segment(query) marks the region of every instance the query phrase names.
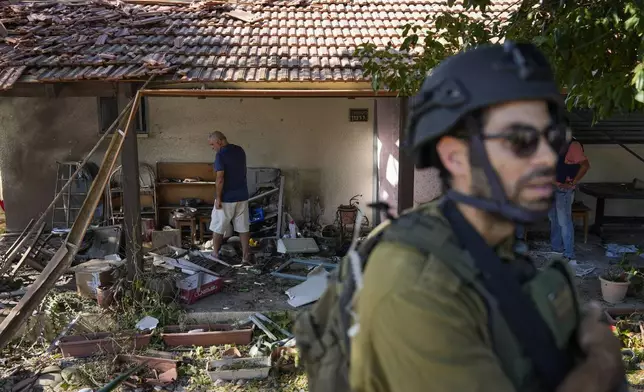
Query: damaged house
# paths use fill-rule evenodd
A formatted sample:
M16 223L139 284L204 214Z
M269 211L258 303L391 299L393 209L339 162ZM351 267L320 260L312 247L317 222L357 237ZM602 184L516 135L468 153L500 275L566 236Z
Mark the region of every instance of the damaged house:
M0 303L0 349L23 330L30 331L28 321L58 283L114 315L132 307L115 293L142 289L155 294L154 303L179 303L190 312L192 325L180 327L178 313L163 321L141 312L117 326L147 332L159 327L166 346L192 346L191 337L209 338L198 345L235 344L248 346L257 328L274 343L292 341L290 333L263 315L257 310L291 310L315 302L326 287L328 273L337 267L341 255L382 218L366 205L375 199L385 201L398 211L437 197L441 183L434 171L415 171L410 157L400 152L408 101L392 92L374 91L355 50L365 42L384 48L401 44L401 27L408 23L424 23L428 14L445 10L444 0L290 0L200 1L166 0L39 0L4 4L0 9L0 188L10 235L0 238L0 295L11 303ZM578 199L588 207L580 212L585 222L601 223L644 215L642 182L635 181L644 138L644 115L620 116L592 125L592 113L577 112L571 123L593 166L591 171L580 188ZM239 249L232 249L234 257L218 259L210 255L208 223L215 196L214 154L206 138L216 130L246 150L251 209L251 247L259 262L252 265L236 264ZM102 346L112 335L92 334L93 340L73 329L81 314L65 314L67 342ZM206 313L212 311L253 311L245 323L225 325L218 332ZM517 3L513 0L498 0L491 6L503 14ZM210 377L220 381L229 364L214 363ZM57 336L47 351L59 348L64 357L78 355L61 347ZM177 378L176 365L161 369L168 379ZM252 371L269 373L271 357ZM19 269L25 264L43 273L35 276ZM360 209L368 219L354 231ZM223 342L216 335L224 330L235 336Z
M16 2L0 9L2 43L0 47L0 120L2 127L1 171L8 232L18 232L46 209L59 187L123 111L146 80L153 78L141 94L140 106L132 125L137 137L123 149L123 170L115 167L105 199L100 203L97 218L100 224L117 223L124 201L119 195L121 172L139 171L142 223L159 229L169 223L171 211L184 205L194 205L206 215L215 195L210 170L214 155L205 139L211 131L221 131L247 151L248 166L260 173L264 169L277 170L271 183L279 188L279 176L283 176L280 208L297 222L317 210L321 225L337 221L337 206L347 205L355 194L362 207L374 199L386 200L398 210L432 199L440 193L440 183L433 172L415 172L411 161L398 153L406 102L393 93L373 91L354 50L361 44L370 42L379 47L401 44L400 28L408 23L421 23L428 14L441 11L444 2L431 0L369 1L253 1L241 3L133 0L117 1ZM584 112L572 121L579 139L584 143L593 168L585 179L589 182L619 181L630 182L637 176L637 166L604 130L629 143L642 143L642 115L622 117L604 123L601 129L592 126ZM47 221L47 228L69 227L92 181L86 181L70 191ZM641 201L596 204L594 195L580 194L578 198L604 215L640 216ZM90 160L96 170L108 145L106 137ZM504 0L493 3L500 12L508 12L514 2ZM261 191L259 176L252 174L251 190ZM371 224L379 221L378 213L367 211ZM276 215L275 199L267 213ZM189 229L197 236L201 225Z
M401 99L384 92L374 93L353 51L360 43L373 42L380 46L400 41L398 28L408 22L419 22L436 7L434 1L408 1L394 2L289 2L251 2L236 6L216 3L163 3L91 1L18 3L2 8L0 17L7 31L0 48L0 117L3 143L1 167L9 231L19 231L46 208L55 193L58 180L69 174L69 163L80 161L117 117L134 94L151 75L155 75L141 101L135 124L137 139L134 159L151 169L157 197L141 202L163 215L164 210L186 198L211 200L215 187L206 185L185 186L160 183L164 174L156 171L167 163L200 163L195 167L184 166L183 177L202 177L215 157L207 142L208 133L218 130L246 150L249 168L276 168L283 174L285 210L296 220L302 219L303 202L319 200L323 210L322 222L333 223L338 205L348 204L351 197L359 194L362 207L375 198L378 192L396 206L399 189L407 183L405 206L413 205L413 170L408 162L398 163ZM108 142L104 142L90 161L98 165ZM56 217L53 221L68 221L69 217Z

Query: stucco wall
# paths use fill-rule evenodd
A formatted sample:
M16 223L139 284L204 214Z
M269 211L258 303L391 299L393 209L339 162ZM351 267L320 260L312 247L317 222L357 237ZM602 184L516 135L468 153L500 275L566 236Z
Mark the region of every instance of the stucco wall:
M209 131L220 130L233 142L246 148L249 166L267 166L281 168L286 176L286 200L288 209L296 219L301 215L302 198L320 196L325 212L324 221L332 223L338 204L347 203L351 196L361 193L365 202L373 199L373 99L234 99L150 98L148 102L150 136L139 140L139 160L153 165L158 161L197 162L214 160L214 154L206 142ZM75 98L51 100L43 98L3 98L0 102L0 120L2 136L0 163L9 230L18 230L47 207L54 194L56 161L79 160L87 153L99 138L97 131L97 107L95 98ZM370 112L369 122L349 122L349 108L368 108ZM101 150L94 160L100 162L102 155Z
M635 177L644 180L644 162L642 162L630 154L620 146L612 145L584 145L585 152L591 164L591 168L582 181L587 182L631 182ZM605 207L605 215L644 216L644 200L640 201L636 200L607 200ZM595 198L576 192L576 200L581 200L594 211L595 205ZM644 158L644 146L638 145L631 145L626 147L628 147Z
M150 136L146 139L139 139L139 160L153 165L158 161L203 162L214 160L214 154L207 142L207 135L215 129L224 132L230 142L241 146L246 150L248 166L280 167L286 178L286 202L295 219L301 216L302 202L305 197L320 196L322 205L325 209L325 221L330 224L334 220L336 208L341 204L347 204L350 197L362 193L364 202L373 200L373 99L333 99L329 98L283 99L268 99L264 98L242 99L211 98L207 99L154 97L148 99ZM349 108L369 108L369 122L349 122Z
M231 99L153 98L148 101L150 136L139 140L140 160L154 165L158 161L210 161L215 157L206 142L206 135L213 130L221 130L227 134L231 142L242 145L247 151L249 165L281 167L287 178L287 203L294 216L300 216L302 198L319 195L326 210L325 221L332 222L337 205L348 201L353 194L363 193L363 204L373 199L373 101L340 99ZM98 140L96 98L49 99L45 98L2 98L0 104L0 172L9 230L21 230L27 222L46 208L54 195L56 161L80 160ZM635 176L644 179L644 164L617 146L586 145L586 152L591 161L592 168L584 181L631 181ZM438 181L432 171L416 172L414 202L418 204L434 198L439 192ZM644 201L608 201L605 213L613 215L644 215ZM347 112L352 108L370 108L369 123L350 123ZM577 198L594 208L595 199L578 193ZM644 146L630 146L633 150L644 156ZM100 162L103 154L100 150L93 161ZM397 178L397 165L391 165L396 170L392 177Z
M99 138L97 132L97 107L95 98L68 98L55 100L44 98L1 98L0 103L0 169L2 173L3 195L5 200L8 230L21 230L31 218L37 218L53 199L56 174L56 161L79 160L89 151Z

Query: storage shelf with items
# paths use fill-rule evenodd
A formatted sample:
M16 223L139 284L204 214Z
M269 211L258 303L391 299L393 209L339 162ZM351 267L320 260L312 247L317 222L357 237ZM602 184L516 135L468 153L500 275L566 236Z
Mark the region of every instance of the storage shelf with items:
M173 211L187 207L196 208L199 214L209 216L214 204L216 192L216 175L212 163L202 162L157 162L157 194L158 202L157 207L159 211L161 226L170 225Z

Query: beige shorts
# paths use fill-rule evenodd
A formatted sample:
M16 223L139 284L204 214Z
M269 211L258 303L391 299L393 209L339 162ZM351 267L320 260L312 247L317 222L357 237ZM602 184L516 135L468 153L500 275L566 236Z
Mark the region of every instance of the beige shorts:
M250 224L249 219L248 201L240 201L242 202L222 203L222 208L220 209L213 208L211 217L210 230L215 233L222 235L232 235L231 220L235 231L239 233L248 233Z

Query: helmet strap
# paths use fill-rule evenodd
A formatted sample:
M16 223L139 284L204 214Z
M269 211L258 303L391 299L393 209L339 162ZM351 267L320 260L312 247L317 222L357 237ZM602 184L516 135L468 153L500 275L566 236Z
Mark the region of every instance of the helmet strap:
M512 203L508 198L498 174L491 164L484 143L482 135L482 125L478 116L470 116L466 117L465 124L470 134L470 150L472 166L482 168L484 172L491 191L491 198L477 197L464 194L455 190L451 189L446 192L446 198L458 202L469 205L473 207L493 214L497 214L507 219L516 223L526 224L535 222L544 218L547 216L547 211L533 211Z

